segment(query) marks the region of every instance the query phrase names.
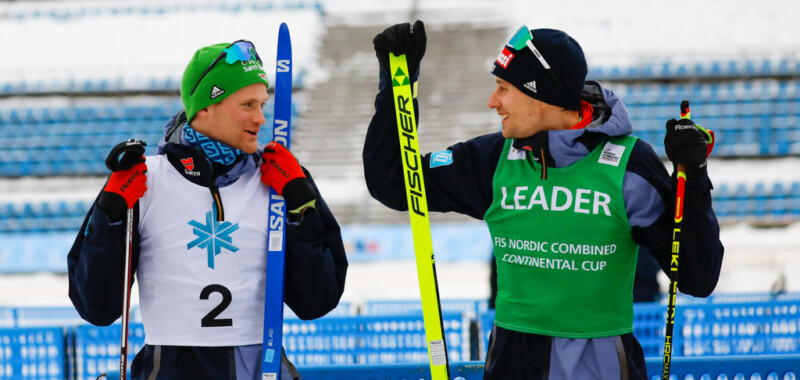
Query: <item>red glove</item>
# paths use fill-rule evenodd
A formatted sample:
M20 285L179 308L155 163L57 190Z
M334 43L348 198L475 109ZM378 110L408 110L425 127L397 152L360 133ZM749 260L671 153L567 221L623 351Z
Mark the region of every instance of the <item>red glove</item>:
M263 162L260 168L262 173L261 180L266 185L271 187L277 191L279 195L283 195L284 188L287 183L296 178L304 178L306 177L296 159L289 150L279 143L272 141L267 144L262 155Z
M113 222L121 220L127 209L133 208L134 204L143 196L147 189L146 182L147 179L146 174L147 168L143 157L141 161L129 169L115 172L110 175L106 184L97 201L97 206L108 215L109 221Z
M261 178L262 182L276 190L279 195L283 196L286 201L289 212L290 221L299 221L302 217L303 212L307 209L315 207L316 199L316 194L300 165L292 153L279 143L273 141L267 144L262 155L263 162L260 167L262 173Z

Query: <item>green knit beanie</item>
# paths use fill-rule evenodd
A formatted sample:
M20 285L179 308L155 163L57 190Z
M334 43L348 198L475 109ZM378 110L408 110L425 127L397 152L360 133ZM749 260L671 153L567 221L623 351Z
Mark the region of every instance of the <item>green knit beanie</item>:
M242 88L255 83L263 83L269 86L266 74L260 59L251 55L252 60L238 61L228 64L225 58L219 59L203 77L202 75L230 44L226 42L200 48L194 55L184 71L181 87L181 95L188 122L191 121L198 111L221 101L234 92Z

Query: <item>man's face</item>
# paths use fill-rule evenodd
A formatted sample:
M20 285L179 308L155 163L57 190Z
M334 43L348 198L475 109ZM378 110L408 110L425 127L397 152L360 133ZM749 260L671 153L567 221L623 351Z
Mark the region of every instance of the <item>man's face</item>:
M495 76L496 87L488 101L488 107L496 110L502 119L502 135L506 138L527 138L542 130L554 129L548 119L552 116L549 110L554 107L526 95L510 83Z
M191 124L197 131L208 137L249 154L255 153L257 149L257 139L260 126L266 123L262 109L268 98L267 87L262 83L255 83L242 88L219 102L199 111Z

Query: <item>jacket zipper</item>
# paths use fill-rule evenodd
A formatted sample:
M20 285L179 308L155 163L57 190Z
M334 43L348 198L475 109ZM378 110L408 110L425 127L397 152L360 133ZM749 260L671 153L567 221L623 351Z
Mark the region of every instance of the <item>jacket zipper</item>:
M217 211L217 221L224 221L224 210L219 189L214 180L209 186L209 187L213 200L215 206Z
M547 165L545 160L545 156L544 149L540 147L540 154L542 169L542 175L541 179L546 180L547 178Z

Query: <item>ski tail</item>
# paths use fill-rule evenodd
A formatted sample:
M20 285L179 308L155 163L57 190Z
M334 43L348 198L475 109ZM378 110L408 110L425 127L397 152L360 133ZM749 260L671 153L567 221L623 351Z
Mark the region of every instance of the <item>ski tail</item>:
M390 52L389 56L395 107L404 173L405 182L420 290L430 367L433 380L446 380L450 378L447 351L437 282L428 211L419 151L416 121L410 79L405 55L396 56Z
M269 224L267 257L262 355L262 380L280 380L282 350L284 298L285 242L286 208L285 200L272 189L269 189ZM277 52L274 103L273 140L289 148L291 139L292 66L291 40L287 23L282 23L279 30Z

